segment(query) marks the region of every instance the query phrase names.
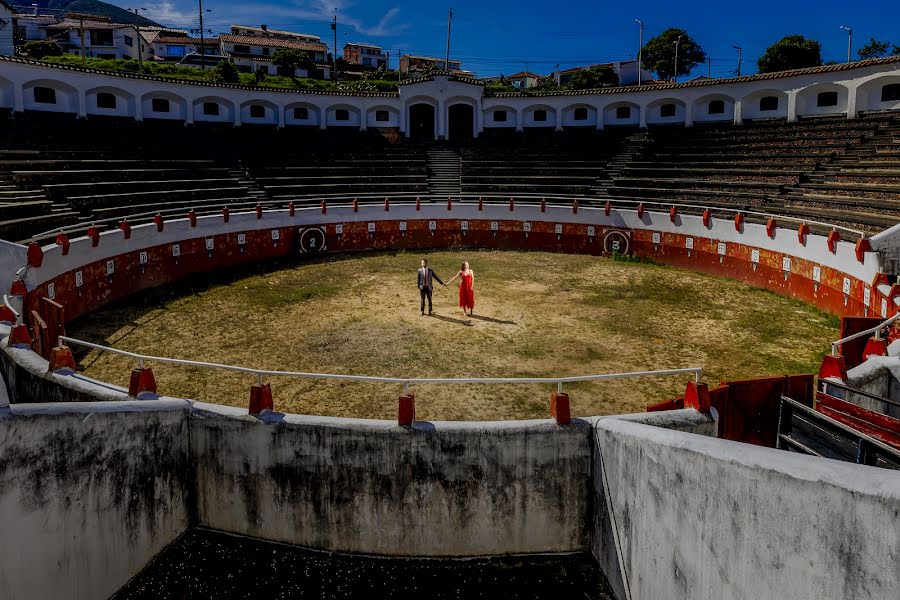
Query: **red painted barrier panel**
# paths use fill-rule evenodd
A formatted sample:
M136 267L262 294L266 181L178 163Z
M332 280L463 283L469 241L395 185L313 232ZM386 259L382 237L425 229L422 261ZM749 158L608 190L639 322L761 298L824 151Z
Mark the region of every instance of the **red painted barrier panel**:
M841 318L840 337L843 338L876 326L883 322L882 318L868 317L845 316ZM852 368L859 365L863 362L863 353L869 337L863 337L842 344L839 350L840 354L844 357L847 368Z
M876 412L819 391L816 395L816 410L867 435L899 449L900 449L900 419Z
M813 403L814 378L812 374L795 375L743 380L723 383L717 388L709 390L710 404L719 414L719 438L771 447L775 447L777 433L778 409L782 393L810 407ZM647 412L653 412L684 408L684 397L674 399L647 406Z

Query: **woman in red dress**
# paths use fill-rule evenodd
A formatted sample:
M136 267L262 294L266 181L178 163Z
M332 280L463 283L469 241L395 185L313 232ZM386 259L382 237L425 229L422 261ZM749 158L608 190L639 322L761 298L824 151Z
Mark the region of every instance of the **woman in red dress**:
M458 277L462 278L459 288L459 305L463 310L466 315L466 308L471 312L467 313L471 316L474 312L474 272L470 267L468 262L464 262L459 272L446 283L448 284Z

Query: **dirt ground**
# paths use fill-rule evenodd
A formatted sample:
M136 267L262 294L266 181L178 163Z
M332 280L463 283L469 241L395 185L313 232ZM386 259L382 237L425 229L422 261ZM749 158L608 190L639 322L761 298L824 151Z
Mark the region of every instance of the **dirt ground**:
M277 370L403 377L531 377L581 375L701 366L708 384L728 379L814 371L837 331L838 321L814 308L744 284L648 263L573 255L469 250L426 254L434 270L447 281L465 260L469 260L475 273L475 316L464 316L457 306L457 285L435 289L435 316L420 316L416 272L421 255L405 252L328 257L316 261L258 267L166 287L89 315L68 327L71 336L139 353ZM546 418L550 385L414 385L419 420L478 420ZM293 413L395 419L400 385L315 380L271 377L276 410ZM688 375L567 384L574 416L643 412L646 405L682 394ZM245 407L255 377L188 367L152 363L161 394ZM134 361L115 355L93 351L77 354L85 375L124 386Z

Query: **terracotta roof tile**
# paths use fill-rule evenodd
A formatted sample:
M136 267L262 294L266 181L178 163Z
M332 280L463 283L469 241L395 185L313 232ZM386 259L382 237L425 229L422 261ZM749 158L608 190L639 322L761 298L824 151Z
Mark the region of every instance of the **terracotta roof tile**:
M245 36L229 34L220 34L219 39L224 43L228 43L252 46L269 47L291 49L305 50L317 52L327 52L327 46L320 42L312 42L262 36Z

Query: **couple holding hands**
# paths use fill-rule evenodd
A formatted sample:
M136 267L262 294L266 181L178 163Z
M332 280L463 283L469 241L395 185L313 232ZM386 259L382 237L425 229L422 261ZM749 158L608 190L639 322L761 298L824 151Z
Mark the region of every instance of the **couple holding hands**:
M460 278L459 295L459 305L463 310L464 314L472 315L474 307L474 273L469 266L469 262L464 262L456 275L445 284L428 265L428 260L422 259L417 275L417 284L420 291L421 301L421 314L425 315L425 302L427 297L428 305L428 314L432 315L432 304L433 280L437 280L443 287L451 283L458 277Z

